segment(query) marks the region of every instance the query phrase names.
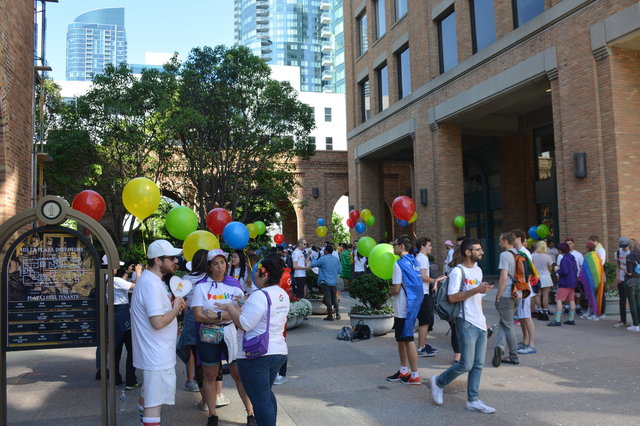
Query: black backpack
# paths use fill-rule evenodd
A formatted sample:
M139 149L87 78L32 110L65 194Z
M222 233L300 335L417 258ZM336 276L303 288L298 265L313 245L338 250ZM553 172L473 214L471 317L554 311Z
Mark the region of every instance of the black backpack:
M455 320L459 314L463 302L450 303L448 299L448 295L449 277L447 277L438 287L434 300L434 309L439 318L446 321L451 322ZM459 266L455 266L460 269L461 277L461 283L459 291L462 291L465 281L465 276L463 268Z
M353 334L352 341L366 340L371 338L371 333L370 329L368 325L364 324L363 320L359 320L354 329Z

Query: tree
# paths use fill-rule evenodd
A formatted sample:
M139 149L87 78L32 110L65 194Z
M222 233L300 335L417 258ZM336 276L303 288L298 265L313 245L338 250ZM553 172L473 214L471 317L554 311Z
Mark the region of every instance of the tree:
M342 243L346 243L350 241L350 236L348 231L342 222L344 218L336 213L332 212L331 222L330 226L330 230L332 238L332 242L335 247Z

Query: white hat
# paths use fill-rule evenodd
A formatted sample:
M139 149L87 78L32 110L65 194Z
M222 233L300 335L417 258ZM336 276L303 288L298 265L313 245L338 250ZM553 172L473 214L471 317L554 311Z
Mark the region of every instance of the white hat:
M213 250L209 250L207 254L207 261L211 261L212 260L217 256L223 256L225 259L225 261L227 257L227 253L220 249L211 249Z
M108 263L108 259L106 253L102 258L102 264L107 265ZM119 263L120 266L124 266L125 263L121 261Z
M182 250L174 247L168 241L161 239L162 240L157 240L150 244L147 250L147 258L152 259L163 256L177 256L182 254Z

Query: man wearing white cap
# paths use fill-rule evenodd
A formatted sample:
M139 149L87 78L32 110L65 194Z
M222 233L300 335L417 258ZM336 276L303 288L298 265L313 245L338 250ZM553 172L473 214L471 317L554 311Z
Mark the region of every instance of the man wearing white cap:
M175 272L178 267L177 256L181 254L182 250L175 248L166 240L157 240L149 245L147 252L147 268L139 277L133 292L131 307L131 317L133 337L133 362L135 367L143 372L143 383L139 405L141 423L145 426L159 426L161 422L161 405L175 405L176 376L175 372L176 356L177 324L176 315L187 306L182 298L176 296L172 307L171 296L162 280L163 276Z

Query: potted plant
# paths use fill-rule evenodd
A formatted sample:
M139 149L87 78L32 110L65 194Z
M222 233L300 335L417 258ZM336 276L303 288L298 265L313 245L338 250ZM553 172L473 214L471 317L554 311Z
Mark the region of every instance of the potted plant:
M323 295L319 288L317 281L318 277L312 270L308 270L306 274L306 278L307 292L304 297L306 299L310 302L312 314L317 315L327 314L327 308L323 301Z
M604 264L606 284L605 289L605 294L606 304L605 313L608 315L617 315L620 313L619 298L617 287L616 264L608 262Z
M306 299L301 299L291 302L289 312L287 318L287 324L286 329L288 330L296 328L301 325L306 317L312 313L312 307L310 302Z
M364 324L368 325L374 335L383 335L389 332L393 326L393 307L387 304L389 293L390 280L384 280L372 274L367 273L360 276L351 282L349 286L349 292L351 296L359 300L360 304L355 305L349 312L351 326L355 327L358 322L362 320Z

